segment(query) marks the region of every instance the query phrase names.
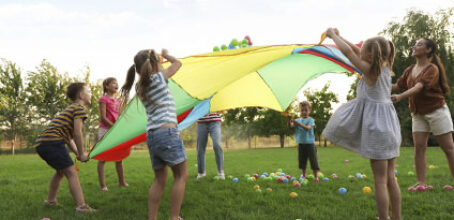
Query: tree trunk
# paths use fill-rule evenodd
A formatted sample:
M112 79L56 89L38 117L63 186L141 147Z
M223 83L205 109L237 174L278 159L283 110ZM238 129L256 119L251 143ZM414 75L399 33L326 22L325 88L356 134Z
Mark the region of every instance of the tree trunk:
M14 137L11 144L12 146L11 145L12 152L13 157L15 154L15 146L16 148L15 144L16 146L17 133L14 133Z
M328 140L324 139L324 147L327 147L327 141Z
M255 150L257 147L257 136L254 137L254 143L255 141L254 146L255 144Z
M285 136L286 135L281 134L280 137L280 147L283 148L284 148Z
M319 147L321 147L321 135L318 135L319 143Z
M247 137L248 141L248 149L251 149L251 145L252 145L251 141L251 137L249 136Z

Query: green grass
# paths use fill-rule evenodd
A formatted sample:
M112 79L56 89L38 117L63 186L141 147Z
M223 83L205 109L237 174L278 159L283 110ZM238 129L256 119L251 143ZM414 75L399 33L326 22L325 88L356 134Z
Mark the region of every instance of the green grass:
M255 183L260 185L264 192L260 194L253 190L253 183L246 183L244 175L253 173L274 172L279 168L293 176L299 176L300 172L297 168L296 148L243 150L225 151L225 171L227 176L232 175L241 179L237 184L229 180L215 182L212 178L216 173L216 166L212 150L207 153L207 177L199 181L194 180L197 172L195 151L188 151L188 168L189 176L181 212L182 217L189 220L214 219L312 219L375 219L376 213L373 194L362 194L361 187L368 186L374 189L372 175L368 160L361 158L357 155L337 147L319 148L319 162L323 173L328 176L334 173L339 175L338 179L317 183L312 182L301 188L295 188L290 184L282 184L260 180ZM68 219L146 219L148 189L154 178L148 152L134 152L124 162L126 178L130 188L118 188L114 163L106 163L106 178L109 189L108 193L99 191L96 169L96 160L82 165L79 174L87 202L100 211L93 214L75 214L74 204L65 179L62 183L58 197L61 207L44 207L41 202L46 198L48 190L48 182L54 171L36 155L0 156L0 208L2 212L0 219L40 219L47 216L53 220ZM428 164L438 165L440 169L428 170L427 178L429 183L435 187L433 191L420 193L406 191L407 187L416 182L416 177L407 175L408 171L413 171L413 148L401 148L401 156L398 160L398 180L401 186L403 214L404 219L454 219L453 198L454 192L444 191L443 185L452 183L444 154L439 148L429 148L427 152ZM169 178L168 186L161 202L159 219L168 219L169 201L169 191L173 178ZM352 180L346 177L358 173L365 173L368 178L360 180ZM339 195L337 191L340 186L348 189L347 195ZM300 195L296 199L288 196L293 190ZM274 191L267 193L265 189L270 186ZM344 163L347 158L351 163Z

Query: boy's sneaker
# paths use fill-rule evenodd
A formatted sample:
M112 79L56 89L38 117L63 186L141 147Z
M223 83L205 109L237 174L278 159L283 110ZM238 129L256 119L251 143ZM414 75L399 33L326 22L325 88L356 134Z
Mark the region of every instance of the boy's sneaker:
M224 172L219 172L218 175L219 179L224 180L225 180L225 176Z
M86 204L79 206L76 208L76 212L83 213L89 213L96 212L97 210L90 207Z
M198 173L197 177L197 181L198 180L206 176L206 173Z

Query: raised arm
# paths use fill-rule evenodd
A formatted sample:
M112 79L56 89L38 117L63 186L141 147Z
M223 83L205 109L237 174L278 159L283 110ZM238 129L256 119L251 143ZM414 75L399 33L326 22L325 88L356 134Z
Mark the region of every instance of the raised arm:
M167 53L169 52L165 49L163 49L161 54L163 57L164 58L170 62L171 64L168 68L164 69L163 72L166 78L170 78L171 77L179 70L182 65L182 64L179 60L172 56Z

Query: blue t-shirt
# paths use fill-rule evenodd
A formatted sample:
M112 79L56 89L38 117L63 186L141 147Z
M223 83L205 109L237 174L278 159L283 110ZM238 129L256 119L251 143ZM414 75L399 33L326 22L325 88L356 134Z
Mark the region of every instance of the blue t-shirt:
M311 125L311 129L309 130L307 130L294 123L295 131L295 141L299 144L314 144L315 142L314 129L315 124L314 120L310 117L306 118L298 118L294 120L297 121L305 125Z

